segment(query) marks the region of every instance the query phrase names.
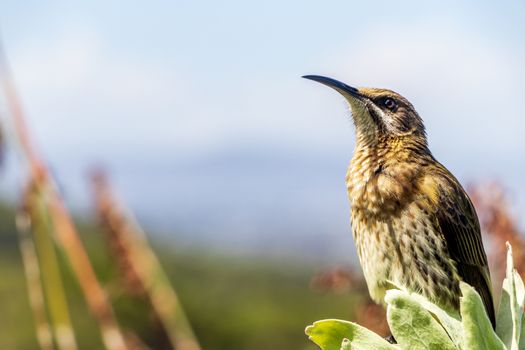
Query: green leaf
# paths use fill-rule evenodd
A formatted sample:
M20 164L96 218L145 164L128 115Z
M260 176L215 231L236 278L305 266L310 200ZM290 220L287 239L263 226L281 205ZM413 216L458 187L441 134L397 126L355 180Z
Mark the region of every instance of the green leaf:
M525 350L525 336L520 336L519 344L518 345L518 349L521 350ZM521 330L520 334L525 334L525 313L522 317Z
M435 349L438 350L455 350L457 348L447 334L444 329L423 306L405 291L395 290L388 290L386 294L385 299L388 305L387 312L388 321L392 332L402 349L419 350Z
M502 292L501 293L500 304L497 316L496 327L496 332L508 349L511 349L511 346L513 338L513 325L511 309L510 283L506 277L503 282Z
M388 289L397 289L407 293L416 301L434 316L435 319L441 324L456 347L461 348L461 344L463 343L463 328L459 311L451 310L445 310L428 300L427 298L420 294L410 292L400 285L398 285L392 281L388 281L391 288Z
M306 328L305 332L313 342L317 344L322 350L340 350L343 345L348 349L365 350L395 350L399 348L389 343L384 339L375 333L363 327L351 322L332 319L313 322L314 324ZM343 344L344 339L348 340L350 344Z
M461 322L459 313L450 313L441 308L435 304L431 302L426 298L419 294L415 294L411 293L410 296L434 316L434 317L441 325L447 333L450 338L454 344L457 348L461 348L461 344L463 343L463 326Z
M462 319L462 323L464 328L464 349L489 350L506 350L504 343L498 337L494 331L483 304L481 298L474 288L463 282L459 282L462 294L460 305Z
M507 242L507 266L506 277L503 282L502 291L497 319L496 332L508 349L513 350L523 349L525 345L520 336L522 331L523 310L525 297L525 288L521 278L514 268L513 263L512 246ZM520 346L520 340L523 345Z

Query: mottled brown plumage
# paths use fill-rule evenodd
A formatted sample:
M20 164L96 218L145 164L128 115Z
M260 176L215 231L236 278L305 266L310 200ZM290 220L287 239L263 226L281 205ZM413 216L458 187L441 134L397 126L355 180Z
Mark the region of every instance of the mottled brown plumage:
M392 91L383 89L353 88L330 78L315 76L305 76L338 90L349 101L356 130L356 147L347 174L346 181L351 207L351 220L354 239L371 297L378 303L382 303L389 280L411 291L421 293L444 308L459 311L459 280L467 282L475 288L481 296L489 316L494 326L495 318L490 277L482 241L478 219L473 205L457 179L433 157L428 147L423 122L411 104L403 97Z

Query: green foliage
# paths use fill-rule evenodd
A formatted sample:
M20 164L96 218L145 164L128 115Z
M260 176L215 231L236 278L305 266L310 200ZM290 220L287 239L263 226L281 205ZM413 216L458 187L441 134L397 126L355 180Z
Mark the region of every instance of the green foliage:
M375 333L357 324L350 322L338 320L322 320L314 323L313 325L306 328L306 334L309 335L310 339L324 350L339 350L344 340L348 343L347 347L350 349L369 349L371 348L379 350L395 350L397 348Z
M513 267L512 250L508 243L507 268L506 277L503 283L502 293L499 312L497 316L497 322L496 331L507 348L512 350L525 349L525 337L520 337L523 325L525 293L525 288L522 280L517 272Z
M328 320L318 321L306 328L306 335L323 350L332 350L367 349L378 350L409 349L484 350L525 350L525 336L521 337L522 331L525 327L524 314L525 288L521 278L514 268L511 248L508 244L507 273L503 285L503 290L498 314L496 332L492 327L480 296L472 287L465 283L461 283L460 315L443 310L422 296L405 291L400 288L388 290L385 299L387 306L387 319L392 333L399 344L393 345L388 343L378 335L354 323L340 320Z
M402 349L406 349L421 350L431 349L455 350L455 345L447 334L445 330L431 314L422 305L412 298L408 293L398 290L389 290L384 300L388 303L387 314L387 319L391 327L392 334L401 346Z
M481 298L472 287L462 282L461 287L462 294L461 307L462 322L464 330L464 341L462 349L497 350L506 350L505 346L496 334L493 329L488 316L485 311Z

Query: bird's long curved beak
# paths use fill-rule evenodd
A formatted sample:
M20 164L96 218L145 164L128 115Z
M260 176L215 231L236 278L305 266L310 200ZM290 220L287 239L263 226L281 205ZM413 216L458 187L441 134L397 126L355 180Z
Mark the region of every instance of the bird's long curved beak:
M359 90L346 84L334 79L327 77L316 75L304 75L303 78L315 81L332 88L339 92L346 98L351 97L361 100L364 96L359 92Z

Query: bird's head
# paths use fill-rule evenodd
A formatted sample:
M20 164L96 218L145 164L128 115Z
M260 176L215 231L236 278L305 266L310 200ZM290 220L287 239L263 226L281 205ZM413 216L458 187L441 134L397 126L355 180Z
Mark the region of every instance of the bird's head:
M358 138L364 141L374 141L380 139L387 139L408 138L423 144L426 146L426 138L425 129L422 120L410 102L405 98L399 94L393 91L385 89L369 88L354 88L334 79L315 75L306 75L304 78L316 81L334 89L344 96L350 106Z

